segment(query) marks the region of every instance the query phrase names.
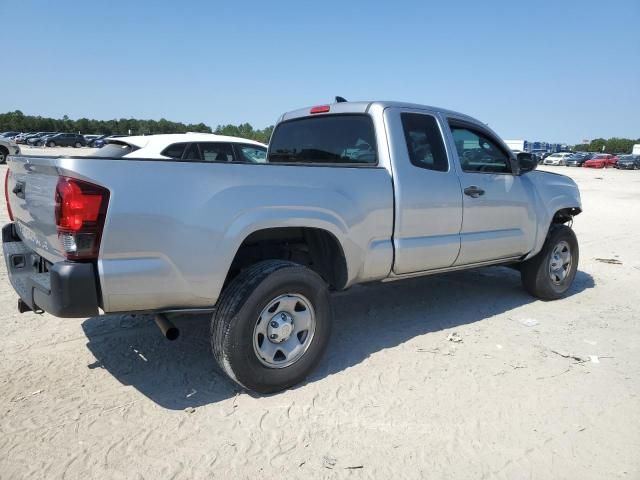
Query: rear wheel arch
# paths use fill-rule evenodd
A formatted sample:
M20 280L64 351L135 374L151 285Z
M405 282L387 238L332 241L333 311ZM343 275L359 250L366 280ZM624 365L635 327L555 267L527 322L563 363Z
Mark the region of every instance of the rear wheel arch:
M286 260L306 266L322 277L333 290L341 290L346 286L348 279L348 268L344 249L337 237L332 233L325 229L313 227L276 227L256 230L247 235L237 249L226 276L224 286L228 285L241 271L259 262L267 260Z

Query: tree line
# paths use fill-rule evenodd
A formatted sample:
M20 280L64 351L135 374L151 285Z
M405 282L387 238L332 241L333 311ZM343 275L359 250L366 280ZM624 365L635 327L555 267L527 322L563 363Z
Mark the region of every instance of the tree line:
M158 120L125 119L99 120L84 118L75 120L69 119L66 115L61 119L38 116L25 115L19 110L0 114L0 132L5 131L36 132L42 131L51 132L68 132L85 134L128 135L145 135L167 133L179 133L192 132L213 133L250 139L264 143L268 143L274 126L269 126L263 129L255 129L250 123L218 125L214 130L209 126L203 123L191 124L170 121L163 118ZM609 139L599 138L593 140L588 144L580 144L573 147L574 151L581 151L615 153L631 153L634 144L640 143L640 139L630 139L613 137Z
M62 119L57 119L39 116L25 115L19 110L0 114L0 131L39 132L63 132L87 134L122 135L144 135L168 133L200 132L242 137L267 143L269 139L273 126L262 129L255 129L248 123L237 125L218 125L214 132L211 127L203 123L191 124L170 121L163 118L159 120L127 119L98 120L85 118L74 120L65 115Z
M635 140L631 139L613 137L608 139L600 138L595 139L587 144L580 144L573 147L574 151L596 152L615 153L631 153L634 144L640 144L640 139Z

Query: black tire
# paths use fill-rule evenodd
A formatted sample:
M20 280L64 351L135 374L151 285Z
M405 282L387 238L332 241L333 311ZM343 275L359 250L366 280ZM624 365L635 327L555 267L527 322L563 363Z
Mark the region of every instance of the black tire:
M74 148L78 148L82 147L82 144L80 142L76 142L74 145Z
M550 230L542 249L537 255L521 264L521 278L525 290L535 297L545 300L553 300L561 298L571 286L576 276L579 259L579 249L577 239L572 229L565 225L553 225ZM567 242L570 252L571 264L564 279L556 283L552 280L550 271L551 258L554 248L562 242Z
M0 164L5 164L7 160L7 156L9 155L9 151L4 146L0 146Z
M265 394L281 391L301 382L317 365L327 345L330 337L332 314L327 284L318 274L303 266L292 262L277 260L268 260L256 264L241 272L224 290L218 302L211 324L211 344L215 359L225 373L233 380L246 389ZM284 294L299 294L309 300L315 315L315 331L306 350L292 365L281 368L265 366L259 358L254 348L254 331L259 316L272 300Z
M55 147L56 145L56 143L52 141L51 141L46 144L50 147Z

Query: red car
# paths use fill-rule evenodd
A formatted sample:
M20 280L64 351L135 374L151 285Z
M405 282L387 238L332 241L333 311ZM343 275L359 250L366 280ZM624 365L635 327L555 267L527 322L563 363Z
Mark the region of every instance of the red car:
M599 168L612 167L616 165L618 157L610 154L598 154L591 159L584 162L582 167L593 168Z

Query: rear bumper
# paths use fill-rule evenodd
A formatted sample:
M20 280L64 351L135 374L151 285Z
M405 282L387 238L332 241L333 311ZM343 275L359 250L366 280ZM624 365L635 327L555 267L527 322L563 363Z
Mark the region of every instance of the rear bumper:
M39 266L42 262L39 256L27 248L15 232L14 224L10 223L4 226L2 230L3 252L10 282L16 292L25 304L34 311L43 310L57 317L70 318L81 318L98 315L98 292L95 266L90 263L61 262L50 265L47 271L41 273Z

